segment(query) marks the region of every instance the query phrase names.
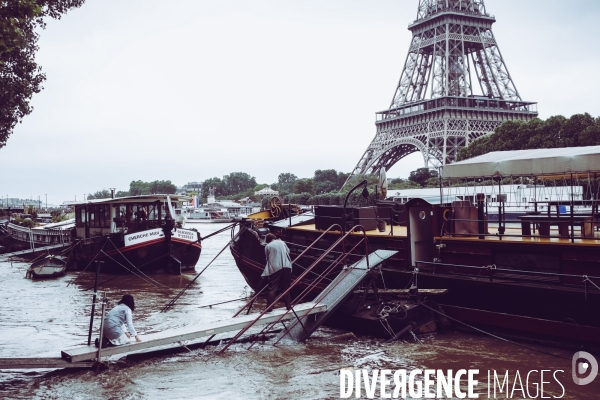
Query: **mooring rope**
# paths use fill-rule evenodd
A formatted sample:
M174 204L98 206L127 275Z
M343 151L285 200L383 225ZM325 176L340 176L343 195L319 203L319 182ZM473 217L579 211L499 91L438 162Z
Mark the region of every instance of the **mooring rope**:
M430 310L447 318L453 321L463 325L469 328L502 341L513 344L517 346L525 348L536 352L554 357L571 361L572 358L565 357L534 348L496 335L491 333L475 327L456 319L449 316L433 308L428 306L419 300L419 304Z
M83 272L87 270L87 269L103 250L106 244L106 240L105 240L101 248L87 265L81 272ZM68 288L72 283L73 283L78 280L81 276L82 275L78 275L75 279L71 280L67 285ZM80 242L76 243L79 244L79 243Z
M142 271L141 271L139 267L135 266L117 247L110 239L108 239L118 253L135 269L141 274L143 275L151 281L157 284L166 288L168 287L164 285L163 285L149 277L149 276ZM105 254L108 256L108 254L104 253Z
M193 280L188 283L170 302L166 304L160 312L164 312L174 305L179 298L183 295L206 269L221 255L226 248L230 245L231 241L229 241L209 263L195 276ZM234 236L232 240L240 234L241 230Z
M162 284L152 279L138 269L137 270L140 274L138 275L135 271L130 269L125 265L121 263L106 253L106 252L102 251L103 254L108 258L128 271L145 281L157 287L161 287L166 289L170 289L169 287Z

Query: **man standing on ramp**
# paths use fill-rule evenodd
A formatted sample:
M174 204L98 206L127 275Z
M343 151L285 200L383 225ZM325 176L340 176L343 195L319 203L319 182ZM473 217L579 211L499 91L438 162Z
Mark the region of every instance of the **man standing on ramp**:
M267 244L265 248L266 263L265 268L261 276L268 279L267 308L273 303L276 297L279 288L282 292L286 291L290 286L292 266L289 249L285 243L270 232L265 239ZM290 295L288 292L284 297L287 310L291 309Z

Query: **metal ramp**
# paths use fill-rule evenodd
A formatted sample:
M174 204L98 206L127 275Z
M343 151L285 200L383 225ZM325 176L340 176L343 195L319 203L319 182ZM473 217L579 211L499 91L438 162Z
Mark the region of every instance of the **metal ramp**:
M168 345L178 345L183 346L182 342L186 341L197 340L204 337L246 328L249 324L258 325L262 325L271 324L277 321L291 320L294 314L288 314L284 307L281 309L276 309L255 321L257 314L242 315L232 319L209 323L201 325L190 326L166 332L144 336L144 341L135 343L101 349L101 357L127 353L150 348ZM98 358L98 349L93 346L83 346L61 351L62 359L72 363L96 359ZM321 313L327 310L327 306L311 302L297 305L296 310L308 315L312 314Z
M278 342L284 338L288 338L300 342L305 340L334 313L337 308L341 305L344 299L349 295L370 275L374 268L397 253L397 251L381 250L376 250L357 262L341 271L337 276L317 297L314 301L317 304L321 304L327 306L326 311L309 318L308 314L295 319L282 331L278 335L276 341Z

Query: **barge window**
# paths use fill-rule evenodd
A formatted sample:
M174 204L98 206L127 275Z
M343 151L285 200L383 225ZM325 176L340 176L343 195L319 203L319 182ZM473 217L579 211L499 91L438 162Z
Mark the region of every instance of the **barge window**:
M86 215L85 208L86 207L82 206L80 207L76 207L76 226L79 227L84 227L84 226L86 222Z
M107 205L98 205L94 206L88 206L89 214L89 226L99 228L108 228L110 223L110 219L109 212L110 207Z

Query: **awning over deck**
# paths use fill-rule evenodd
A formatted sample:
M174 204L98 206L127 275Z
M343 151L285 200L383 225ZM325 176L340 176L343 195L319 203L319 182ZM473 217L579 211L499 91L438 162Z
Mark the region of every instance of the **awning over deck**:
M543 149L506 151L493 152L466 160L444 166L442 174L443 178L472 178L502 176L536 176L559 175L576 175L600 172L600 146L589 146L585 147L578 147Z

